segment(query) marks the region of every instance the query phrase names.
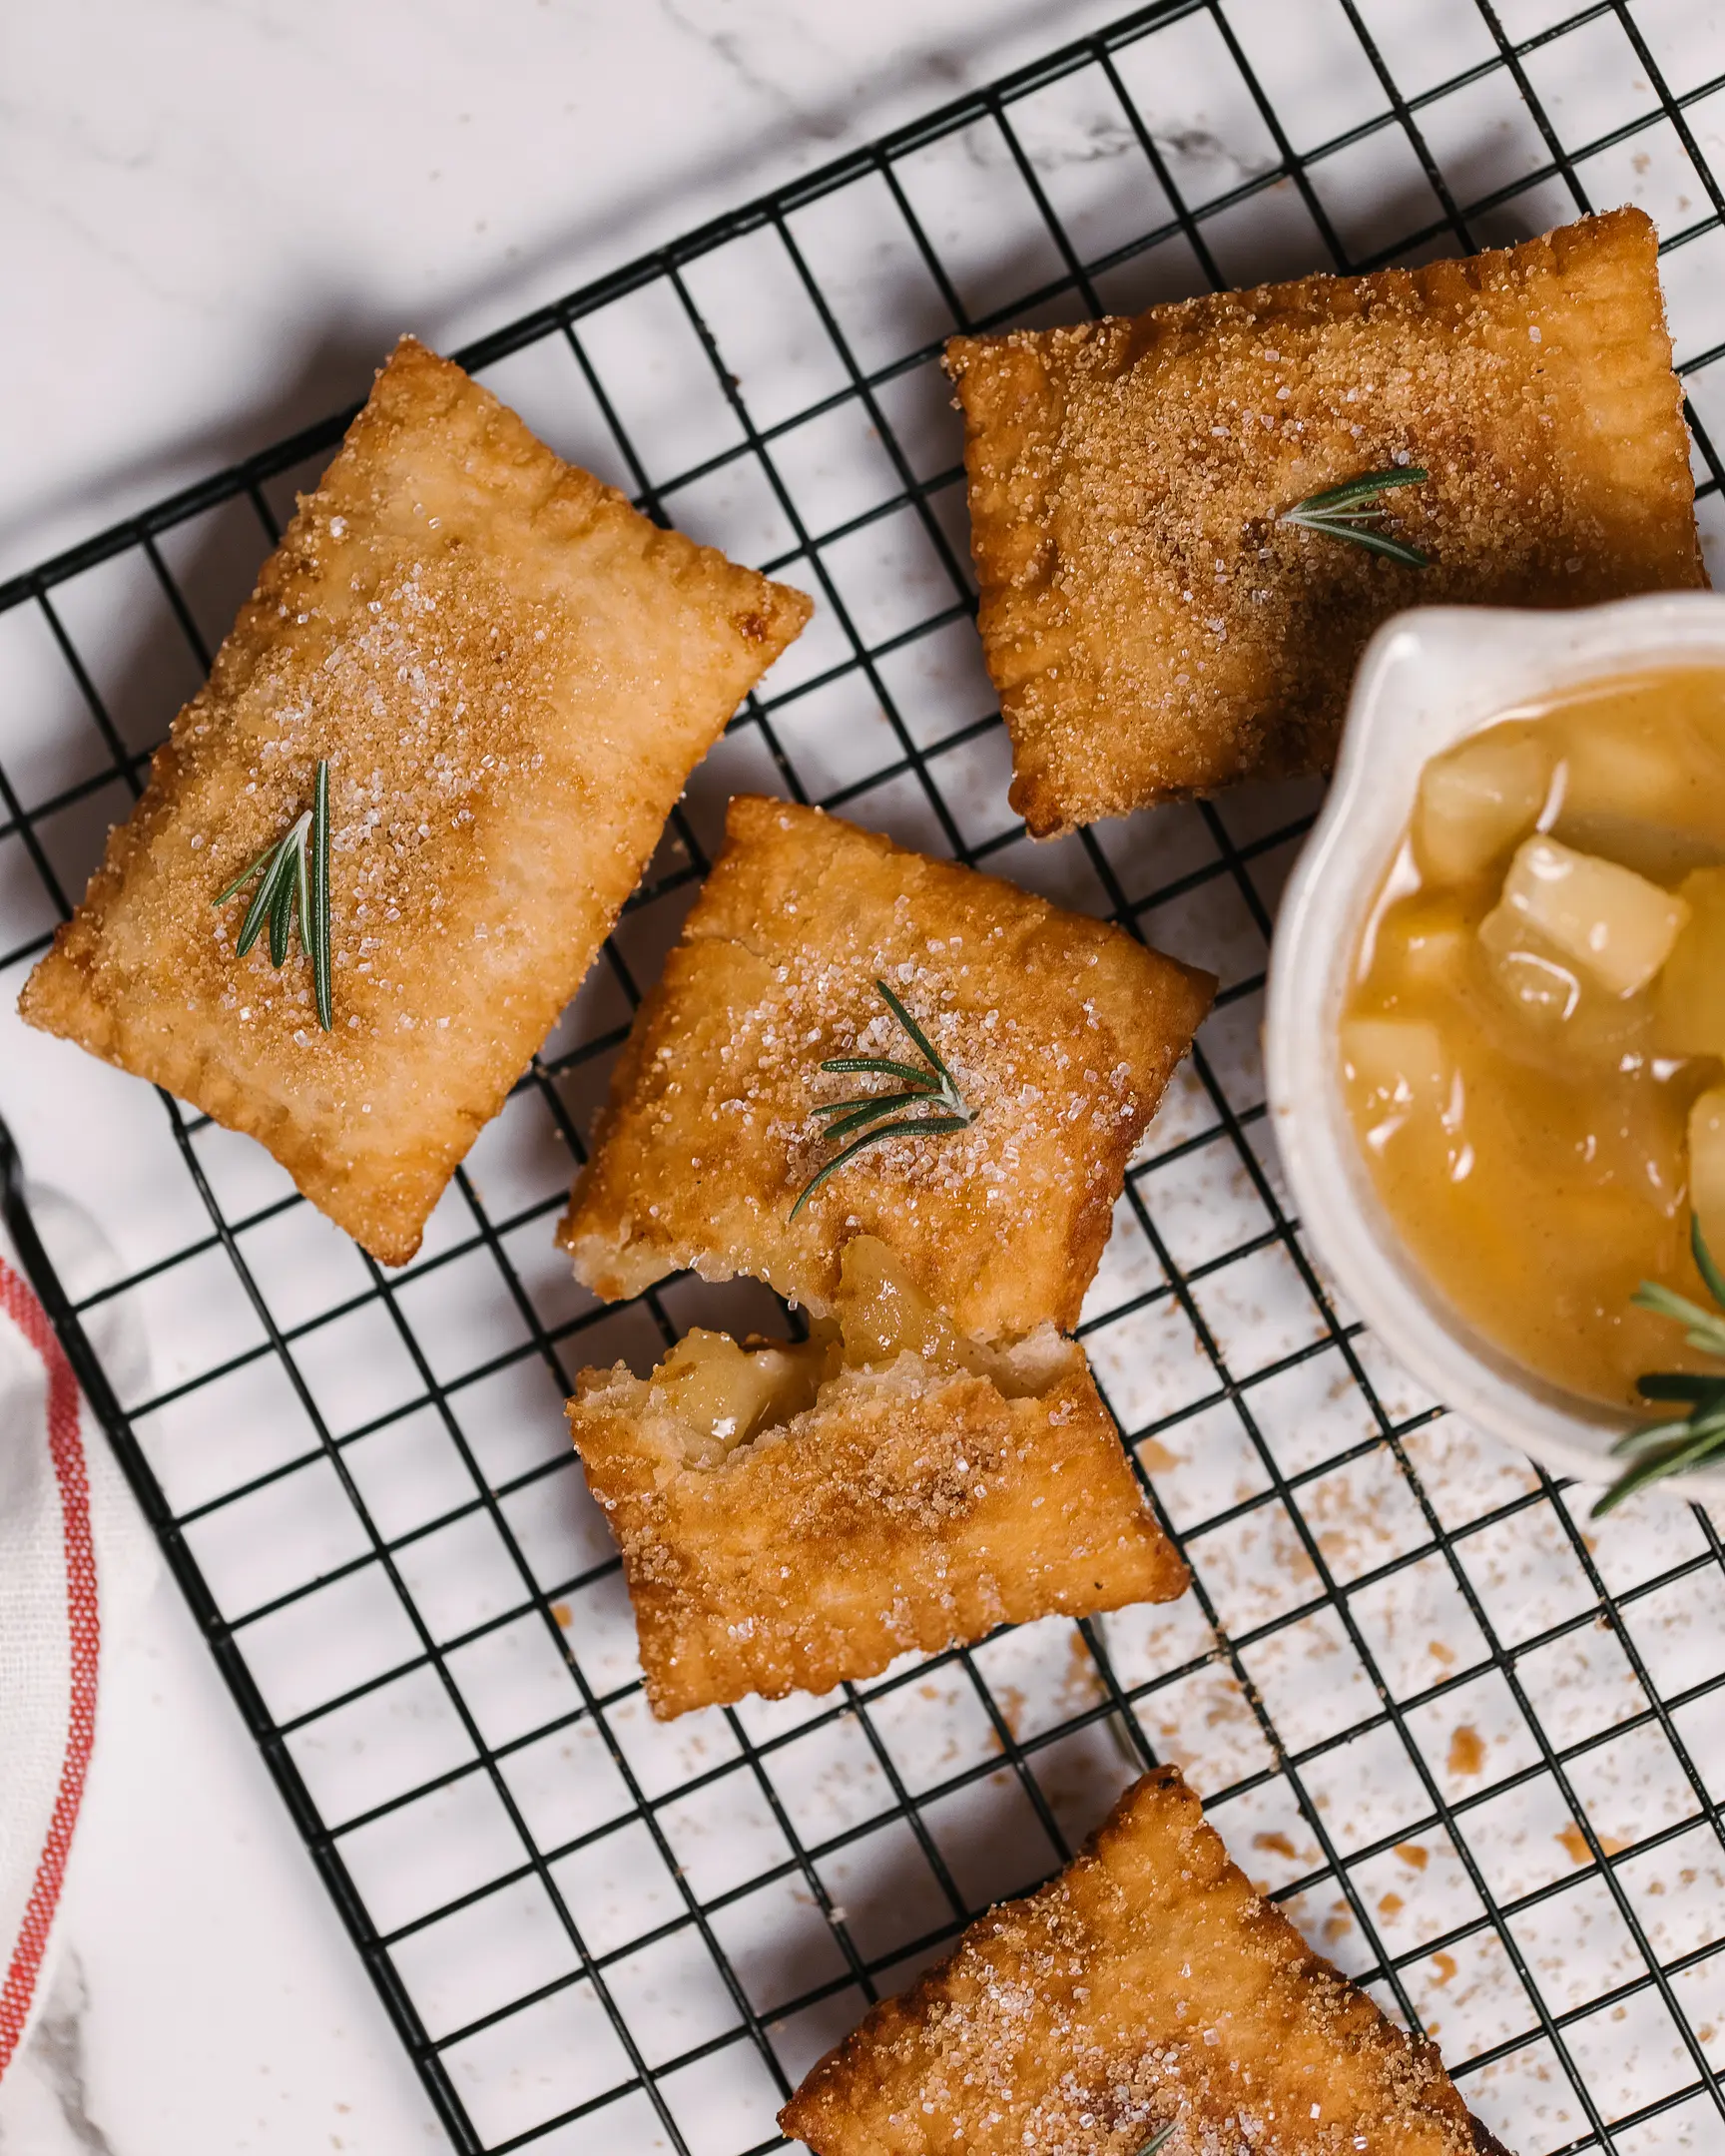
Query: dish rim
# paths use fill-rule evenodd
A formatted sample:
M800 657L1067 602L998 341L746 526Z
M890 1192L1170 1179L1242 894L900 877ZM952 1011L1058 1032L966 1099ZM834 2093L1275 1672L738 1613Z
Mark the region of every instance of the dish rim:
M1336 1040L1361 924L1409 829L1420 774L1429 760L1536 698L1673 664L1725 664L1725 594L1684 592L1648 595L1560 612L1465 606L1416 608L1385 622L1367 646L1351 694L1335 780L1286 889L1269 961L1265 1027L1266 1102L1297 1221L1323 1271L1399 1363L1443 1405L1552 1470L1595 1485L1615 1477L1608 1447L1636 1419L1630 1411L1592 1404L1527 1370L1460 1317L1413 1258L1373 1185L1344 1100ZM1689 1497L1725 1495L1725 1465L1671 1478L1659 1487Z

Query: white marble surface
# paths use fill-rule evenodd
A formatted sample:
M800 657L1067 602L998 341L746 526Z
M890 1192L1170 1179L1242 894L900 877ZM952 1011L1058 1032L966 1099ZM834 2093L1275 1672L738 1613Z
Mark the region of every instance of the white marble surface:
M1123 11L1109 0L873 0L862 8L796 0L58 0L0 15L0 280L14 332L0 361L0 575L17 570L128 511L362 394L379 356L404 326L445 347L464 340Z
M0 280L12 333L0 342L0 576L362 393L378 356L405 325L444 346L473 335L1120 11L1095 0L872 0L865 9L756 0L57 0L55 7L0 10ZM104 1702L102 1739L65 1894L59 1979L32 2043L0 2088L3 2156L220 2156L251 2149L383 2156L444 2145L416 2080L171 1583L162 1583L116 1661Z

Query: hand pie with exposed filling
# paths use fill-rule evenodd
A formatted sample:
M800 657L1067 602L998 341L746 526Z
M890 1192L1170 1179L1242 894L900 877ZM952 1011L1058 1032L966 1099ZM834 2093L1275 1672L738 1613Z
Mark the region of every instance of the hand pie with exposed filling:
M694 1331L642 1381L626 1367L583 1372L568 1417L590 1486L621 1546L650 1706L662 1718L755 1692L770 1697L874 1676L900 1653L977 1640L999 1624L1178 1597L1186 1568L1149 1508L1077 1347L1046 1324L1012 1346L985 1348L961 1337L879 1239L863 1234L847 1241L832 1315L803 1343L736 1343L723 1334Z
M904 1993L884 2001L813 2069L779 2117L783 2130L822 2156L1132 2156L1170 2125L1165 2156L1466 2156L1503 2150L1469 2115L1433 2045L1410 2036L1306 1942L1237 1869L1174 1768L1143 1776L1062 1876L1028 1897L1003 1904L966 1930L952 1955Z
M1499 252L1355 277L1319 276L1154 306L1138 317L951 340L946 357L965 416L969 500L984 653L1013 745L1012 803L1036 836L1255 776L1326 771L1332 762L1354 666L1371 631L1398 609L1435 602L1567 607L1648 591L1704 586L1686 430L1664 317L1650 220L1626 208ZM1431 557L1421 569L1281 520L1284 512L1341 483L1400 465L1430 476L1383 497L1386 530Z
M445 1183L576 989L651 853L688 776L752 686L808 619L810 600L646 520L612 489L558 458L488 391L408 337L400 342L316 490L305 497L197 696L179 715L132 817L115 831L83 902L25 985L21 1014L262 1141L314 1203L381 1261L406 1262ZM328 763L331 1029L319 1025L309 967L295 949L278 972L264 942L236 956L247 897L217 907L223 888L308 809L318 762Z
M711 1280L752 1274L818 1316L833 1307L846 1241L862 1233L881 1238L966 1338L1019 1339L1044 1323L1070 1331L1100 1257L1129 1157L1210 1002L1214 979L1142 947L1124 932L965 867L929 859L812 808L746 796L731 803L726 844L620 1056L591 1162L579 1177L561 1234L581 1281L607 1300L635 1294L667 1274L690 1266ZM821 1070L831 1058L905 1058L909 1046L874 984L885 979L952 1072L973 1119L967 1129L887 1138L827 1180L792 1218L798 1195L835 1152L817 1109L891 1082Z

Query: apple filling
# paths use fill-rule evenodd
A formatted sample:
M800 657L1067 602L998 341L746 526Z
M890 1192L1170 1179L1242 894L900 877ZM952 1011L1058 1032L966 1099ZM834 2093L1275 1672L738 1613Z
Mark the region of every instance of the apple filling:
M685 1446L689 1465L716 1465L739 1446L813 1406L823 1388L846 1371L888 1369L909 1355L919 1373L935 1379L965 1372L986 1378L1006 1399L1036 1396L1073 1352L1050 1326L1021 1343L999 1348L964 1339L934 1302L919 1289L892 1250L877 1237L855 1237L844 1248L840 1286L831 1315L814 1323L806 1342L749 1340L741 1344L723 1332L696 1329L671 1350L652 1373L651 1385L686 1427Z
M1629 1303L1642 1279L1706 1300L1688 1251L1692 1215L1715 1252L1725 1253L1725 671L1690 667L1589 687L1491 726L1426 766L1407 840L1364 933L1339 1041L1349 1107L1380 1193L1427 1272L1481 1333L1557 1384L1614 1402L1632 1402L1637 1374L1672 1362L1670 1326Z

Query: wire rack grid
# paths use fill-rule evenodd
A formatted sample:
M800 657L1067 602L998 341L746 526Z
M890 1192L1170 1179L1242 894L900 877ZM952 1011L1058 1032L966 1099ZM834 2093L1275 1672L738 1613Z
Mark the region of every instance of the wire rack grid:
M1258 787L1032 848L1004 809L1004 742L975 648L956 433L936 359L950 330L1059 319L1313 268L1358 270L1505 241L1626 198L1658 218L1709 540L1725 523L1706 415L1725 351L1723 73L1708 77L1705 10L1476 0L1165 0L515 324L459 355L559 449L618 482L648 510L816 592L817 620L698 774L599 967L455 1182L414 1265L387 1275L327 1228L255 1148L130 1081L52 1066L53 1110L11 1111L32 1162L49 1159L79 1084L100 1085L105 1146L68 1188L127 1217L117 1279L73 1296L33 1221L7 1144L6 1219L282 1793L458 2150L729 2155L779 2146L772 2113L816 2056L989 1903L1057 1870L1139 1762L1183 1763L1237 1855L1322 1949L1441 2044L1474 2109L1518 2151L1725 2149L1724 1551L1706 1512L1646 1497L1594 1539L1575 1494L1463 1428L1384 1360L1301 1243L1268 1144L1255 1042L1275 895L1311 812L1311 790ZM549 1234L613 1055L706 865L731 791L784 791L1087 907L1223 973L1217 1008L1135 1163L1081 1331L1100 1383L1195 1584L1173 1608L1025 1627L819 1700L751 1701L659 1729L645 1713L616 1559L568 1452L559 1403L583 1364L649 1360L692 1322L767 1323L765 1294L675 1282L620 1310L597 1307L571 1284ZM0 755L0 967L10 996L76 893L172 713L348 416L343 413L0 588L0 661L13 688ZM123 1309L149 1331L155 1375L139 1397L111 1383L91 1332ZM64 1054L10 1033L13 1078Z

